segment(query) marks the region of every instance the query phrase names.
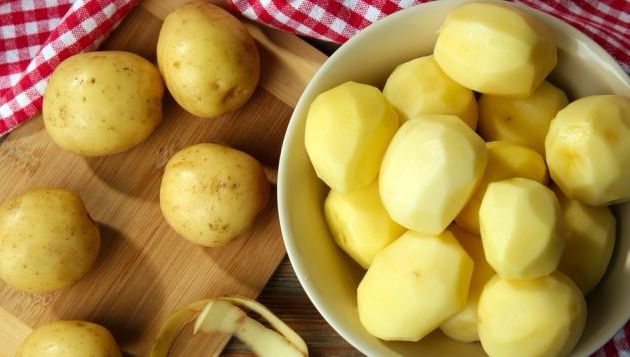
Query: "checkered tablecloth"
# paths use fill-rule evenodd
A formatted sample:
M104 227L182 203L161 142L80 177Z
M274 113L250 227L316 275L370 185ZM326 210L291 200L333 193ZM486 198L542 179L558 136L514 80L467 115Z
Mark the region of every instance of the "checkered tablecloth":
M124 17L140 0L0 0L0 136L5 135L41 110L42 98L49 77L56 66L66 58L79 52L96 48ZM427 0L228 0L230 7L247 17L287 31L334 42L342 43L373 22L400 9L412 6ZM553 15L573 25L591 37L616 58L626 71L630 73L630 0L549 0L515 0ZM630 355L628 340L630 325L626 325L617 335L596 354L602 356Z

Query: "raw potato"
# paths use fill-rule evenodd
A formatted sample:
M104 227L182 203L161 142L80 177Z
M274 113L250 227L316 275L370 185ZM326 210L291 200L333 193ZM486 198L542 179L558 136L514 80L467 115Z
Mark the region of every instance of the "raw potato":
M382 163L379 182L381 198L386 209L394 221L409 229L431 235L438 235L449 225L473 194L484 173L487 159L486 145L481 138L457 117L446 115L425 115L405 122L395 136L388 148Z
M451 225L448 230L452 233L474 262L474 266L466 305L463 309L444 322L440 327L443 333L449 337L458 341L465 342L473 342L479 340L477 329L477 310L479 297L486 283L495 275L494 271L486 261L482 245L480 238L469 233L455 225Z
M424 56L399 65L388 78L383 90L384 95L397 110L403 122L420 115L427 114L448 114L457 116L475 131L477 124L477 104L473 92L457 83L447 76L437 64L432 56Z
M405 232L405 229L392 220L383 206L378 192L378 183L375 182L368 187L345 194L340 193L334 190L330 191L325 201L324 207L326 220L336 243L340 247L358 263L367 270L376 255L389 244Z
M440 30L434 50L435 60L447 75L463 86L482 93L527 97L532 93L556 65L557 58L554 34L541 22L510 4L485 3L479 2L464 5L450 12Z
M450 232L446 231L438 236L427 236L416 232L408 231L377 255L357 289L358 309L360 321L369 333L383 340L418 341L438 327L447 319L465 306L474 263Z
M76 356L105 357L118 357L122 356L120 349L116 343L113 336L103 327L93 323L81 321L56 321L41 326L32 332L23 343L17 352L16 357L65 357Z
M562 212L563 226L566 238L566 243L558 269L572 279L584 294L591 292L604 275L611 258L615 242L616 220L608 207L591 206L568 198L557 189L556 193Z
M374 86L352 82L346 82L317 96L311 105L307 116L305 132L305 143L308 154L318 176L330 187L338 192L345 193L366 187L376 179L385 150L399 126L398 115L382 93Z
M80 197L73 192L61 189L38 188L6 201L0 207L0 276L6 283L19 290L30 292L45 292L72 286L90 271L97 259L100 247L100 237L98 227L90 218Z
M155 66L144 58L129 52L111 51L102 51L77 54L65 60L55 70L45 91L43 102L43 118L46 130L55 143L65 149L84 156L98 156L114 154L130 149L146 139L162 120L162 99L164 88L159 72Z
M550 275L531 280L509 280L495 277L489 281L483 291L479 301L479 323L478 328L481 344L490 357L532 357L567 356L577 343L584 329L586 318L586 304L580 291L570 279L557 271Z
M500 141L486 143L488 158L487 166L482 180L479 186L471 198L466 204L455 219L456 223L470 232L478 235L480 234L479 223L479 208L487 187L490 183L516 177L522 177L531 179L545 184L547 180L547 169L543 157L535 151L523 146L509 142Z
M548 166L552 179L568 197L596 206L624 202L630 199L630 98L616 95L597 95L583 98L575 101L559 112L552 122L545 142Z
M551 121L559 111L569 103L565 92L544 80L532 95L523 99L487 94L482 95L479 101L479 133L486 141L499 140L504 140L527 146L544 155L545 151L545 139Z
M157 44L157 57L158 65L170 92L179 105L192 114L202 118L216 117L239 108L244 105L254 92L258 84L260 73L260 63L259 54L255 43L243 24L228 12L219 7L203 1L197 1L183 5L169 14L165 19L160 32Z
M565 242L561 229L560 207L553 192L539 182L524 178L515 178L492 183L488 186L479 211L481 234L486 259L500 277L516 279L534 279L551 273L557 268Z
M165 218L171 227L184 238L199 245L213 247L225 244L249 228L266 205L269 199L269 186L263 168L257 160L243 152L216 144L198 144L186 148L175 154L167 163L160 188L160 205Z

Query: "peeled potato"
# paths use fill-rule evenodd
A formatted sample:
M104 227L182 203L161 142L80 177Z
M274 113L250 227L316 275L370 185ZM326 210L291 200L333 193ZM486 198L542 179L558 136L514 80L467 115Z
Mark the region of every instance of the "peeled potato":
M559 111L568 104L565 92L544 80L532 95L523 99L487 94L482 95L479 102L479 131L481 136L488 141L497 140L504 140L527 146L544 155L545 149L545 139L551 121Z
M225 244L249 228L266 205L269 199L269 186L263 168L257 160L244 152L216 144L198 144L186 148L175 154L167 163L160 187L160 204L163 215L171 227L182 237L196 244L213 247Z
M37 188L5 201L0 208L0 276L6 283L19 290L30 292L46 292L72 286L88 273L96 262L100 248L100 236L97 224L90 219L82 200L76 193L63 189Z
M473 262L450 232L447 231L438 236L427 236L416 232L408 231L377 255L357 289L358 309L360 321L369 333L383 340L418 341L438 327L448 318L462 309L466 302L473 266Z
M459 213L455 220L456 223L470 232L476 234L480 234L479 223L479 208L488 185L493 182L515 177L520 177L529 178L545 184L547 180L547 170L543 157L535 151L526 147L506 141L496 141L486 143L488 158L487 166L482 180L474 194Z
M77 54L66 59L53 72L43 97L43 121L47 132L55 143L64 149L85 156L98 156L115 154L130 149L148 138L162 120L162 97L165 89L157 67L144 58L132 53L120 51L98 51Z
M260 73L260 60L256 44L243 24L227 11L206 1L193 1L177 8L164 19L157 43L157 62L166 84L175 101L191 114L203 118L216 117L235 110L244 105L254 92L258 84Z
M379 186L382 201L393 220L405 227L426 234L437 235L447 227L470 198L481 179L485 169L487 157L485 144L481 138L457 117L445 115L425 115L405 122L395 136L386 152L381 168Z
M554 193L548 188L539 182L524 178L514 178L493 183L488 186L480 207L479 214L481 233L485 255L488 262L499 275L504 278L523 279L532 279L546 275L556 270L561 256L565 241L561 231L560 207Z
M383 156L388 145L399 126L397 113L384 96L377 88L369 85L352 82L347 82L321 94L312 102L307 116L305 132L305 143L307 152L318 176L330 187L338 192L345 193L368 186L376 179Z
M325 216L335 242L340 247L358 263L363 267L367 269L376 255L389 244L399 237L406 230L391 219L382 204L378 190L378 183L375 182L368 187L344 194L331 189L324 203Z
M462 119L468 126L475 130L477 123L477 103L471 90L462 86L447 76L437 64L432 56L424 56L399 65L388 78L383 90L383 93L398 112L402 121L406 121L419 115L430 114L446 114L455 115Z
M525 97L530 95L551 71L557 63L556 45L554 35L544 24L531 16L509 4L487 3L480 2L467 4L457 8L449 13L440 30L434 50L435 60L447 75L465 87L484 93Z
M492 357L532 357L567 356L578 342L584 328L586 319L586 303L580 291L570 279L557 271L550 275L530 280L508 280L496 276L487 283L480 297L478 310L479 318L478 330L483 349Z
M556 195L561 206L563 227L566 238L566 244L559 265L559 269L574 281L584 294L588 294L597 284L603 276L610 261L614 247L616 226L616 220L608 207L591 206L568 198L557 189Z
M81 321L56 321L41 326L34 330L22 344L16 354L16 357L65 357L76 356L105 357L118 357L122 356L120 349L116 343L113 336L103 327L93 323Z
M474 262L474 266L466 305L463 309L444 322L440 327L443 333L449 337L458 341L465 342L473 342L479 340L477 329L477 310L479 297L486 283L495 275L494 271L487 262L484 255L482 243L479 237L474 236L453 224L448 230L452 233Z
M630 97L611 95L599 95L587 97L574 101L558 113L551 123L545 143L548 167L553 180L568 197L596 206L623 202L630 199Z

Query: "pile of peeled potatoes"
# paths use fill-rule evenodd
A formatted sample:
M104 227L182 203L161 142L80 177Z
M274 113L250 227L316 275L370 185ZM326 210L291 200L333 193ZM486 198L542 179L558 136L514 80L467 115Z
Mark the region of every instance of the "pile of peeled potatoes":
M195 2L181 6L167 16L161 29L157 46L157 66L132 52L104 51L79 54L66 59L54 71L44 95L43 116L46 131L55 143L67 151L86 156L111 155L130 149L149 137L162 120L162 100L165 84L175 101L188 112L201 118L213 118L244 106L254 91L259 81L260 61L256 44L242 23L222 8L204 2ZM81 198L76 194L62 188L35 188L9 200L0 205L0 277L13 288L31 294L66 288L78 282L93 266L99 254L100 244L99 226L90 217ZM243 152L217 144L203 143L179 150L167 163L160 188L160 205L166 221L182 237L196 244L213 247L225 244L250 227L268 201L270 188L263 168L257 160ZM238 336L257 353L268 356L307 354L306 345L297 335L262 306L248 299L237 297L225 297L200 301L176 311L163 326L151 352L154 357L167 356L170 345L182 327L197 315L195 331L228 333ZM57 321L39 327L25 341L17 353L18 357L62 356L120 356L121 352L111 334L102 326L82 321ZM247 316L245 310L254 311L269 322L270 328Z
M316 173L331 189L322 207L334 242L366 271L357 289L358 316L365 329L375 337L390 341L418 341L437 329L455 340L465 342L479 341L489 356L568 356L585 328L587 309L584 296L593 290L603 276L611 258L615 239L615 219L608 205L630 200L630 98L616 95L597 95L569 101L563 90L545 80L558 62L554 34L541 22L511 4L469 3L451 11L440 28L433 54L399 64L388 77L383 89L349 81L319 94L309 108L305 130L305 146Z

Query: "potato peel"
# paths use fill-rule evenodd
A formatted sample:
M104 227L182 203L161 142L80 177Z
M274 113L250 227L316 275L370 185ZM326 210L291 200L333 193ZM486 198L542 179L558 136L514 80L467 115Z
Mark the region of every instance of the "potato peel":
M151 350L151 357L167 357L171 346L184 326L189 323L195 318L194 335L198 332L218 332L233 335L243 342L257 355L265 357L269 356L292 357L308 356L308 349L301 337L263 305L250 299L239 296L229 296L200 300L177 310L163 324ZM272 328L268 328L248 316L241 308L257 313L270 324Z

